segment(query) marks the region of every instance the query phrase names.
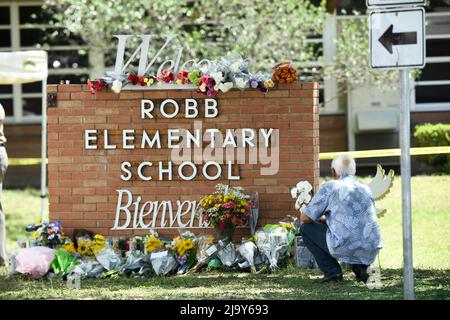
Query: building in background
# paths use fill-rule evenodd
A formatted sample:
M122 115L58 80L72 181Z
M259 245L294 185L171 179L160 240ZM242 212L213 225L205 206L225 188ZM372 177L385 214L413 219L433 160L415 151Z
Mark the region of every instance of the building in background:
M385 93L369 88L362 87L343 95L337 95L338 85L335 80L321 81L320 90L321 107L320 114L320 143L322 152L334 151L390 148L398 146L398 128L399 96L394 93ZM38 48L47 50L49 58L49 84L55 84L67 79L72 83L86 83L92 70L88 63L96 58L89 55L91 50L80 39L68 34L65 30L53 28L49 22L51 17L41 9L42 1L22 1L0 1L0 51L10 51L27 50ZM413 84L411 122L413 128L417 123L428 122L439 122L450 123L450 0L431 1L431 6L427 10L427 63L420 76ZM6 112L5 130L8 141L8 151L10 158L40 158L41 83L33 83L21 85L0 85L0 100ZM323 34L314 36L309 39L323 56L322 61L312 61L301 73L303 82L313 78L324 65L332 60L336 49L334 41L339 30L339 21L346 19L355 19L353 15L343 15L341 10L366 12L365 1L328 1L329 11L336 13L327 21ZM6 186L39 186L40 165L31 166L11 166L6 177ZM381 161L386 165L395 166L399 160L395 158L386 158ZM360 161L359 165L373 165L374 159L367 161ZM328 170L328 163L324 162L322 167L325 174Z

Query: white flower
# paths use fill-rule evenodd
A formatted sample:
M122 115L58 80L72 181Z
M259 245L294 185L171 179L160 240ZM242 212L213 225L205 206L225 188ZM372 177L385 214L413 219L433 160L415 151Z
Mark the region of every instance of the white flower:
M295 203L295 206L296 210L300 210L302 203L298 198Z
M206 84L202 83L202 85L200 85L199 90L200 88L201 92L205 92L206 90Z
M219 84L215 86L215 90L219 91L219 90L223 92L227 92L233 87L233 83L231 82L228 82L224 83L219 83Z
M298 201L300 201L302 203L309 203L311 199L311 195L309 193L305 192L301 192L298 197L297 200Z
M295 203L295 207L297 211L298 210L302 209L305 205L306 204L310 202L311 198L312 197L308 194L310 193L301 192L303 193L300 193Z
M208 65L204 65L204 66L200 68L200 70L202 74L206 74L208 71Z
M312 188L311 184L307 181L299 181L296 186L298 190L298 192L304 192L309 193L312 189Z
M235 83L238 88L243 89L247 86L248 80L244 80L243 78L236 78Z
M122 88L122 84L123 85L121 81L119 80L114 80L111 87L112 91L114 91L116 93L120 93Z
M230 65L230 71L234 73L236 73L240 71L240 64L241 63L237 62Z
M216 84L217 84L221 83L224 79L222 72L214 72L209 75L214 79Z
M295 199L297 196L298 190L295 186L294 188L292 188L290 192L291 192L292 199L293 198Z

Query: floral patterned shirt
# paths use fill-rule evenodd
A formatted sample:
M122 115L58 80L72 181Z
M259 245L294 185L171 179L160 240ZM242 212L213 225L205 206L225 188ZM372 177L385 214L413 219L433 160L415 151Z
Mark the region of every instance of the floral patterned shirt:
M382 248L382 239L371 192L367 186L359 182L352 176L344 176L344 177L324 183L308 205L303 211L309 217L315 221L324 214L328 228L326 236L327 244L331 255L341 262L349 264L362 264L369 265L373 263L380 248Z

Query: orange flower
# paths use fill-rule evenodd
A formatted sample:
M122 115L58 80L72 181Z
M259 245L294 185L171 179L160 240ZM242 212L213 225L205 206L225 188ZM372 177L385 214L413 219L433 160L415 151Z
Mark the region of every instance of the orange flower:
M274 66L274 72L272 76L273 80L278 83L282 84L287 83L291 83L297 80L297 78L298 78L296 69L291 66L289 62L284 62L286 63L281 63Z

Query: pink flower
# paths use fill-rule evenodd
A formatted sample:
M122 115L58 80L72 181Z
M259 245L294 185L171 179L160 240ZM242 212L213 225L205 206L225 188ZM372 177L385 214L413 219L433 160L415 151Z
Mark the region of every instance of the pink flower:
M89 90L91 94L95 94L97 91L101 91L108 85L101 79L97 80L93 80L95 81L88 80L87 83L89 87Z
M225 221L221 221L220 224L219 228L222 230L226 229L225 228Z
M160 75L158 75L157 79L158 81L162 81L166 83L169 83L175 79L174 74L165 69L163 69Z

